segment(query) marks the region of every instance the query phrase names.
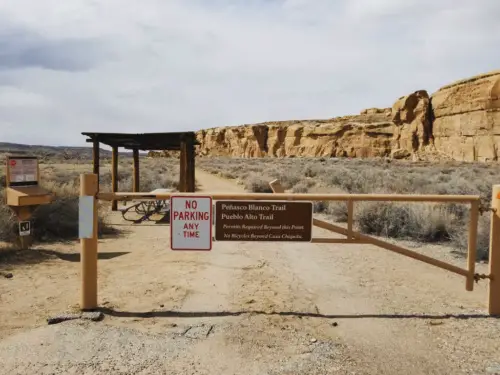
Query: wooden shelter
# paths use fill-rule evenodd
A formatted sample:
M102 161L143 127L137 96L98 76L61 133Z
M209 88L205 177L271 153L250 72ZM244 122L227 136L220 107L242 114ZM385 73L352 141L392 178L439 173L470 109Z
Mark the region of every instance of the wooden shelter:
M112 147L112 192L118 192L118 150L121 147L127 150L132 150L133 156L133 192L140 192L139 151L163 150L180 151L180 168L179 191L184 192L195 192L195 147L198 143L194 132L154 133L140 133L136 134L116 133L103 133L83 132L82 134L89 138L85 141L93 144L93 173L99 176L100 165L99 160L100 143L104 144ZM112 201L112 210L117 210L117 201ZM98 180L98 191L99 189L99 178Z

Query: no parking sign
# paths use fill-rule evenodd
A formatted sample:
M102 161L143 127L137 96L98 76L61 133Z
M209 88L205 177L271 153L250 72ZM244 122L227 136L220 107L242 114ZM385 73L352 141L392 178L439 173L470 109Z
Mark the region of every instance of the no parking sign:
M170 204L171 212L171 218L170 222L171 230L171 250L202 250L209 251L212 247L212 197L207 197L171 196Z

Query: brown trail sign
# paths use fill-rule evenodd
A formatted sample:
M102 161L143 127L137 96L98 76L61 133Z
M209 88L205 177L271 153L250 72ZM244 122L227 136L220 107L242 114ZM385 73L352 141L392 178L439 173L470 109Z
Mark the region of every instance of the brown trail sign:
M249 201L217 201L215 207L215 241L279 241L310 242L312 238L312 230L313 208L312 202Z

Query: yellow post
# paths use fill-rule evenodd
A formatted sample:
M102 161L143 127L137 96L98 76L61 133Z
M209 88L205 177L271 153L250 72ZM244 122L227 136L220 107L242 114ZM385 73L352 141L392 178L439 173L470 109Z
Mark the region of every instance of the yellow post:
M489 253L489 273L490 277L488 295L488 311L490 315L500 315L500 185L495 185L493 188L492 201L492 207L494 210L491 214L490 248Z
M81 177L81 183L80 196L90 196L94 197L93 204L93 229L91 238L81 238L81 270L82 274L81 283L81 310L87 310L98 308L97 297L97 284L98 242L98 234L97 236L98 223L97 202L96 195L98 191L98 176L95 174L83 174Z

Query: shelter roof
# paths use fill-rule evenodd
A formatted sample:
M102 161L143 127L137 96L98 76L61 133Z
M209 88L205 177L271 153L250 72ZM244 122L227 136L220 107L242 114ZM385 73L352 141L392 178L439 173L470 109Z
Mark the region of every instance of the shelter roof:
M154 150L180 150L181 143L184 141L191 143L194 145L199 145L194 132L182 132L160 133L106 133L84 132L81 134L88 137L87 142L92 142L97 141L112 147L122 147L126 149L137 149L145 151Z

